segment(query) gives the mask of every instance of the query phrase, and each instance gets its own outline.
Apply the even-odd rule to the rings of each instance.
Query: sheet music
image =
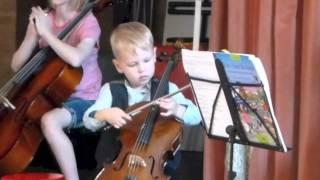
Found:
[[[224,96],[223,91],[221,91],[219,96],[217,96],[217,94],[220,84],[211,83],[203,81],[195,80],[190,79],[192,80],[191,81],[197,101],[200,111],[203,117],[204,124],[207,131],[211,130],[210,129],[210,123],[212,118],[213,110],[214,109],[215,109],[214,116],[214,120],[211,122],[213,123],[211,127],[212,127],[210,134],[214,134],[214,135],[223,137],[227,137],[228,135],[225,130],[228,125],[232,125],[232,121],[226,101],[224,100]],[[218,97],[219,98],[215,107],[213,107],[213,101],[214,103],[216,97]]]
[[[186,72],[190,75],[194,77],[215,81],[219,81],[220,80],[216,68],[212,52],[204,51],[193,51],[185,49],[182,49],[183,65]],[[202,52],[200,53],[195,53],[197,52]]]
[[[213,53],[206,51],[194,51],[183,49],[182,54],[183,65],[186,72],[191,77],[195,77],[201,79],[215,81],[219,81],[219,77],[216,68],[214,60]],[[210,127],[211,117],[213,109],[213,103],[216,97],[220,84],[197,80],[191,78],[193,89],[198,106],[203,117],[204,125],[207,131],[209,131]],[[213,122],[211,132],[209,132],[212,135],[221,137],[228,138],[228,135],[225,130],[227,126],[233,124],[227,103],[225,99],[223,91],[221,91],[215,109]]]

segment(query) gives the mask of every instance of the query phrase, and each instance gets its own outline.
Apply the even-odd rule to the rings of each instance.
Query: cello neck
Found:
[[[165,91],[169,88],[169,77],[175,66],[180,57],[180,48],[178,48],[171,56],[165,69],[165,71],[162,76],[158,86],[155,93],[154,97],[152,97],[152,101],[153,100],[157,99],[164,95]],[[138,141],[143,144],[148,144],[149,141],[154,127],[155,122],[159,115],[160,107],[157,105],[152,105],[150,110],[147,115],[144,125],[140,133]]]
[[[171,73],[174,69],[178,61],[180,60],[181,56],[181,47],[176,47],[176,49],[170,57],[164,72],[159,83],[159,85],[154,96],[153,98],[152,96],[152,100],[156,99],[164,95],[165,90],[169,87],[168,86],[169,77]]]

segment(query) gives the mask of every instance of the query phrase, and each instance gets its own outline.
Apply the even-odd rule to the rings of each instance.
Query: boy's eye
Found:
[[[132,63],[128,64],[129,67],[133,67],[137,65],[137,63]]]
[[[151,61],[152,59],[153,61],[154,56],[154,54],[152,57],[144,59],[144,63],[145,61],[146,63]]]
[[[150,59],[144,59],[145,64],[146,63],[150,61]]]

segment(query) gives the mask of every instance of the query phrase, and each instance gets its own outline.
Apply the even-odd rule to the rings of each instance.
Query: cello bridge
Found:
[[[141,156],[132,154],[129,156],[129,166],[135,166],[146,167],[146,165],[147,165],[145,161]]]

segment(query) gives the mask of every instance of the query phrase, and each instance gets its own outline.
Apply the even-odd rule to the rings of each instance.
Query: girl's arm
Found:
[[[34,24],[32,20],[32,17],[30,16],[26,34],[23,41],[20,46],[13,55],[11,63],[11,67],[14,72],[18,71],[26,62],[28,58],[29,58],[36,47],[38,43],[39,38],[40,38],[36,31]]]
[[[60,40],[54,35],[50,32],[45,32],[47,33],[42,34],[42,38],[44,38],[48,43],[50,47],[54,50],[57,55],[67,63],[74,67],[80,67],[84,60],[89,56],[93,49],[95,44],[97,41],[96,39],[88,38],[81,40],[81,42],[75,47],[72,46]]]
[[[43,38],[59,57],[72,66],[77,67],[81,66],[84,60],[89,56],[98,40],[100,31],[98,24],[90,22],[91,24],[88,25],[86,19],[82,19],[85,21],[78,28],[85,28],[80,31],[92,31],[92,29],[96,29],[98,35],[93,35],[85,37],[81,37],[80,42],[75,46],[70,45],[62,40],[58,39],[56,35],[51,31],[50,26],[51,23],[49,18],[43,10],[39,7],[33,7],[32,12],[35,17],[35,23],[38,34]]]

